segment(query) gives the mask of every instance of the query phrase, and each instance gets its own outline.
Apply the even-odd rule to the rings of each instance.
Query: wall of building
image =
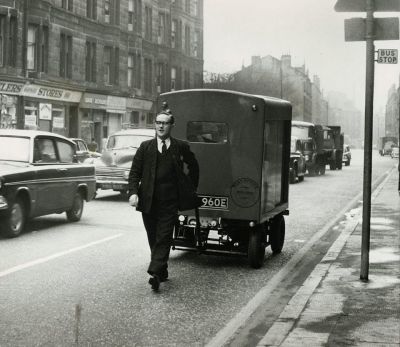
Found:
[[[93,136],[99,144],[112,131],[134,126],[152,127],[156,108],[156,99],[159,93],[178,89],[202,87],[203,57],[203,0],[133,0],[133,17],[130,16],[130,0],[110,0],[111,7],[116,10],[108,15],[103,0],[94,1],[97,15],[93,18],[87,17],[87,0],[72,0],[72,8],[62,8],[62,0],[44,1],[28,1],[17,0],[0,2],[0,20],[9,18],[10,14],[16,18],[15,59],[11,62],[4,58],[0,65],[0,87],[2,116],[0,124],[4,127],[37,128],[58,132],[67,136],[82,137],[89,142]],[[26,57],[30,54],[30,25],[37,27],[36,48],[36,58],[39,65],[30,70]],[[95,62],[91,69],[93,77],[87,78],[87,42],[94,42]],[[105,46],[112,47],[112,79],[110,83],[105,80],[106,64]],[[128,86],[128,54],[135,55],[135,84]],[[172,48],[171,23],[176,20],[183,31],[175,40],[176,45]],[[62,36],[71,38],[72,47],[71,56],[67,59],[62,47],[68,47],[68,40],[62,45]],[[151,8],[151,35],[146,35],[146,8]],[[63,59],[70,60],[70,75],[60,72]],[[185,26],[190,32],[190,44],[185,51]],[[174,84],[171,80],[171,67],[180,71]],[[6,56],[8,47],[4,45],[0,51]],[[135,18],[135,25],[130,23],[130,18]],[[162,16],[165,20],[160,26]],[[194,41],[195,33],[198,40]]]

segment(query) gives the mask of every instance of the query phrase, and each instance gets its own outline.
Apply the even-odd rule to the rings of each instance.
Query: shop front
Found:
[[[145,128],[150,127],[150,128],[154,127],[154,112],[152,112],[153,106],[153,102],[149,100],[136,98],[128,98],[127,101],[127,110],[125,118],[123,121],[123,128]]]
[[[80,110],[79,112],[81,121],[80,128],[80,137],[88,143],[95,141],[98,145],[98,151],[101,151],[108,136],[122,129],[122,121],[126,114],[126,98],[92,93],[84,93],[79,106]]]
[[[23,83],[10,82],[6,81],[0,81],[0,128],[16,128],[17,120],[18,102],[18,98],[24,85]]]
[[[79,125],[77,121],[78,114],[77,112],[82,93],[80,92],[57,88],[49,87],[26,83],[19,94],[23,97],[24,117],[23,121],[24,129],[31,129],[54,132],[69,137],[73,137],[78,130],[77,128]]]

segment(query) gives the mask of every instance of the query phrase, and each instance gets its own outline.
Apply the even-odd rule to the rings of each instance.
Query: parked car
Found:
[[[96,170],[96,189],[110,189],[121,192],[121,194],[126,194],[127,190],[129,173],[131,166],[132,160],[141,143],[154,137],[155,133],[155,129],[129,129],[119,131],[108,137],[107,141],[100,158],[93,160]]]
[[[351,158],[351,153],[350,146],[346,144],[344,144],[343,148],[343,152],[342,161],[345,165],[346,166],[350,166]]]
[[[399,147],[394,146],[393,148],[392,146],[392,150],[390,156],[391,154],[391,158],[399,158]]]
[[[90,201],[95,195],[95,170],[93,165],[78,164],[74,143],[67,138],[50,132],[27,130],[0,130],[0,229],[6,237],[16,237],[22,232],[28,219],[49,214],[66,212],[68,221],[79,221],[82,215],[85,201]]]
[[[90,151],[87,144],[83,139],[77,138],[70,138],[76,145],[76,152],[77,158],[79,162],[85,162],[86,159],[91,158],[96,158],[101,156],[101,153],[95,152]]]
[[[290,153],[289,172],[289,182],[293,184],[294,183],[303,181],[306,171],[306,161],[304,155],[302,154],[301,147],[302,146],[301,141],[297,137],[291,136],[291,149]]]

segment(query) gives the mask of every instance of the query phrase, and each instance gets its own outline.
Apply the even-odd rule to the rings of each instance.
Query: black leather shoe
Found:
[[[160,282],[164,282],[168,280],[168,270],[164,270],[159,276]]]
[[[154,276],[150,278],[148,283],[151,285],[152,290],[157,291],[158,291],[160,284],[160,278],[156,275],[154,275]]]

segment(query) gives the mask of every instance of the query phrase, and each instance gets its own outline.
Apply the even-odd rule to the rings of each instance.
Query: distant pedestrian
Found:
[[[151,261],[147,271],[151,276],[149,283],[153,290],[158,290],[160,283],[166,281],[168,277],[168,262],[174,227],[177,220],[178,210],[187,210],[199,207],[199,200],[196,194],[199,178],[199,165],[187,142],[170,137],[174,124],[174,116],[168,112],[161,112],[156,117],[155,125],[156,129],[156,137],[141,144],[133,159],[129,177],[129,203],[141,212],[151,251]],[[184,171],[185,163],[187,167],[187,175]]]
[[[97,152],[98,145],[96,141],[95,142],[95,138],[92,138],[90,144],[89,142],[88,147],[89,151],[93,152]]]

